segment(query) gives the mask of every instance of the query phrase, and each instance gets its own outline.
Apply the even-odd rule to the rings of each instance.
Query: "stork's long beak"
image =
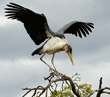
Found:
[[[71,52],[69,52],[67,53],[70,58],[71,61],[74,67],[74,65],[73,56]]]

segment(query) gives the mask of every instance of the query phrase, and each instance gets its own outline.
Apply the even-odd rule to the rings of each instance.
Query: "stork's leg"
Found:
[[[40,58],[40,60],[46,64],[50,69],[51,67],[41,58],[43,58],[45,54],[43,54]]]
[[[54,60],[54,55],[56,54],[53,54],[51,62],[56,72],[56,69],[53,62]]]

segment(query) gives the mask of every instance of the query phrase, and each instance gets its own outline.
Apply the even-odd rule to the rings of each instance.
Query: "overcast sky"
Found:
[[[76,21],[90,22],[94,23],[95,28],[91,34],[85,38],[84,36],[82,39],[73,35],[66,35],[66,38],[73,49],[74,65],[73,67],[68,56],[65,52],[61,52],[55,55],[54,62],[56,67],[59,72],[66,74],[70,77],[76,73],[79,73],[81,78],[81,82],[78,83],[85,83],[92,84],[93,88],[91,89],[97,89],[99,84],[99,81],[100,77],[103,77],[103,82],[102,86],[105,87],[110,87],[110,10],[109,12],[110,6],[110,0],[75,0],[10,0],[0,0],[0,97],[20,97],[27,91],[22,91],[21,88],[30,87],[35,87],[39,85],[43,85],[46,86],[46,82],[43,79],[43,77],[47,77],[49,73],[49,69],[48,68],[45,64],[40,61],[40,56],[36,56],[32,57],[31,54],[35,49],[40,47],[35,45],[26,32],[24,28],[22,23],[15,20],[9,20],[5,17],[4,16],[4,9],[9,2],[13,2],[19,4],[32,10],[38,13],[43,13],[46,15],[49,25],[52,30],[56,32],[57,30],[66,24],[72,21]],[[51,55],[46,55],[43,59],[51,66]],[[103,97],[109,97],[108,95],[104,95]],[[30,94],[26,96],[26,97],[30,97]]]

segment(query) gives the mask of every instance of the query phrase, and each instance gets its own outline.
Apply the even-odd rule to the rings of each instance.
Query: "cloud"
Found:
[[[15,95],[20,95],[21,92],[21,94],[23,93],[21,89],[22,88],[33,86],[33,87],[38,85],[42,83],[44,75],[45,77],[48,72],[45,71],[48,71],[48,67],[46,70],[45,66],[46,67],[42,62],[40,64],[39,60],[22,59],[17,59],[19,60],[13,60],[15,61],[9,60],[5,61],[7,60],[2,61],[4,60],[0,60],[0,80],[2,84],[0,84],[0,86],[2,90],[0,92],[1,96],[7,97],[8,96],[15,97]]]
[[[16,25],[16,22],[8,19],[2,15],[0,17],[0,27],[3,27],[6,26],[4,27],[12,25]]]

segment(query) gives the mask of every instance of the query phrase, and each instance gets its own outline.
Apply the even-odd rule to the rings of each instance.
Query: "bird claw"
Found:
[[[57,71],[55,67],[54,69],[50,67],[49,68],[49,72],[54,72],[52,71],[56,72]]]
[[[49,72],[52,72],[52,68],[50,66],[49,68]]]

